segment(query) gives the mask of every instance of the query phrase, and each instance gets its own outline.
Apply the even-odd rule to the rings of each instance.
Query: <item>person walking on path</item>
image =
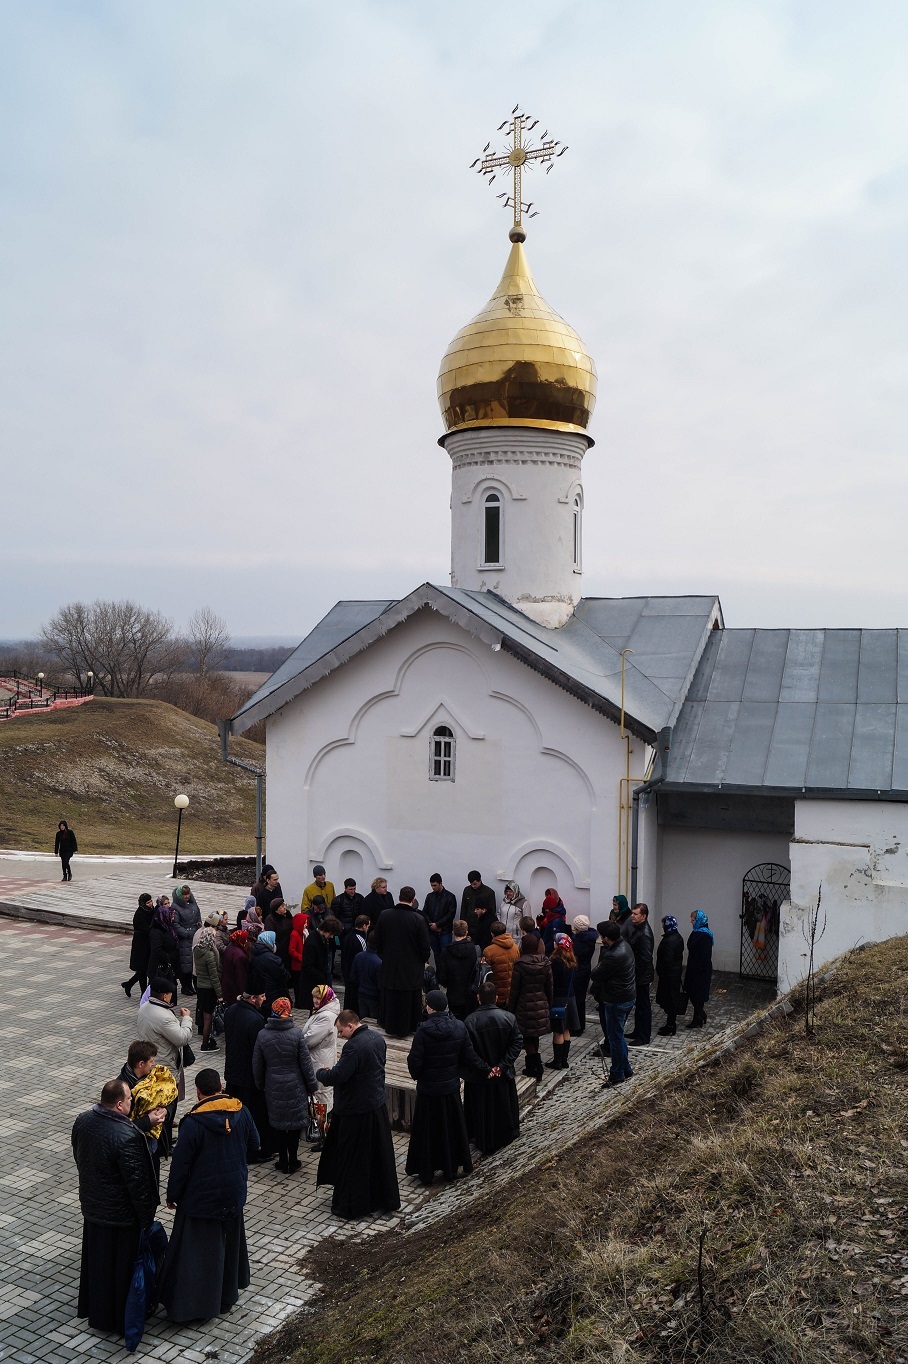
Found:
[[[426,898],[421,911],[428,927],[437,980],[444,985],[444,950],[452,941],[453,923],[457,915],[457,901],[453,893],[445,889],[440,872],[435,872],[430,876],[430,891]]]
[[[218,1002],[223,1000],[220,972],[220,961],[215,935],[220,919],[215,911],[207,916],[204,925],[198,933],[193,950],[193,962],[197,991],[197,1009],[202,1013],[203,1035],[201,1051],[218,1051],[218,1044],[211,1036],[213,1018]]]
[[[248,982],[249,968],[249,935],[245,929],[238,929],[231,932],[221,963],[221,986],[225,1005],[229,1007],[234,1004],[245,990]]]
[[[264,994],[251,995],[244,992],[225,1012],[225,1051],[224,1084],[229,1093],[240,1100],[249,1112],[259,1133],[260,1147],[254,1162],[263,1162],[273,1157],[274,1145],[268,1120],[265,1096],[256,1084],[253,1069],[253,1057],[256,1039],[266,1024],[261,1012],[264,1002]]]
[[[62,872],[62,882],[72,881],[71,858],[78,850],[78,846],[75,833],[68,825],[66,820],[60,820],[55,837],[54,854],[60,857]]]
[[[76,1118],[71,1135],[72,1152],[78,1169],[79,1197],[83,1220],[82,1250],[77,1316],[88,1319],[89,1328],[124,1336],[125,1310],[142,1231],[151,1225],[159,1200],[156,1178],[145,1137],[129,1119],[132,1100],[129,1085],[119,1077],[104,1084],[99,1102]]]
[[[714,936],[709,927],[708,917],[704,911],[698,910],[691,913],[692,931],[687,941],[687,964],[684,980],[684,987],[693,1006],[693,1017],[687,1028],[701,1028],[706,1022],[705,1003],[710,999],[712,972],[712,959]]]
[[[502,1008],[507,1004],[510,992],[510,982],[514,964],[518,958],[519,951],[503,922],[496,920],[490,925],[491,941],[482,954],[484,960],[491,967],[492,977],[496,986],[497,1002]]]
[[[591,928],[589,918],[583,915],[576,915],[572,923],[574,955],[577,963],[574,978],[573,989],[578,1015],[577,1035],[584,1035],[586,1024],[586,1004],[593,958],[598,938],[596,930]]]
[[[371,931],[367,934],[365,950],[355,956],[351,964],[348,990],[353,991],[358,1002],[355,1011],[360,1018],[372,1018],[377,1021],[380,1004],[382,962],[375,948],[375,932]]]
[[[627,941],[622,936],[621,927],[616,921],[608,921],[601,926],[602,945],[598,962],[591,973],[591,985],[595,998],[600,1002],[600,1012],[605,1032],[603,1051],[611,1057],[608,1085],[612,1087],[622,1083],[634,1074],[629,1062],[624,1029],[627,1018],[636,1001],[636,969],[634,955]]]
[[[465,1026],[474,1050],[488,1073],[483,1077],[467,1077],[464,1087],[464,1108],[468,1134],[480,1151],[489,1154],[514,1140],[520,1134],[519,1107],[514,1066],[524,1043],[514,1015],[497,1006],[494,980],[487,980],[479,987],[477,1008],[468,1017]]]
[[[264,995],[263,1017],[267,1019],[270,1015],[272,1002],[286,992],[290,979],[289,974],[283,966],[275,951],[275,934],[269,931],[262,931],[252,946],[250,958],[250,970],[248,980],[248,992]]]
[[[460,918],[467,922],[471,939],[479,948],[481,953],[488,945],[491,940],[491,925],[497,918],[497,904],[494,890],[483,883],[481,873],[477,870],[471,870],[468,874],[468,883],[461,895]]]
[[[656,951],[655,970],[657,978],[656,1003],[666,1013],[666,1024],[657,1030],[660,1036],[676,1036],[676,1021],[679,1014],[685,1012],[687,1002],[682,996],[682,987],[684,943],[678,928],[677,918],[669,915],[661,919],[663,934]]]
[[[138,1040],[150,1042],[156,1046],[158,1061],[171,1071],[177,1083],[179,1098],[185,1098],[185,1089],[183,1073],[183,1048],[191,1042],[193,1028],[192,1017],[188,1008],[180,1008],[178,1018],[170,1005],[176,989],[175,984],[165,976],[152,979],[150,997],[146,1003],[140,1006],[136,1019],[136,1035]]]
[[[147,986],[150,951],[150,930],[155,912],[154,902],[150,894],[145,893],[139,896],[137,908],[133,916],[133,928],[129,966],[133,974],[128,980],[121,982],[121,986],[129,999],[133,985],[138,983],[142,994]]]
[[[406,885],[400,891],[398,905],[382,912],[375,933],[377,950],[382,959],[380,1021],[389,1036],[404,1037],[414,1032],[419,1023],[422,1011],[422,986],[424,969],[430,954],[429,933],[424,919],[414,908],[415,890]]]
[[[385,1091],[386,1040],[368,1026],[351,1010],[343,1010],[338,1017],[335,1028],[345,1044],[336,1066],[316,1072],[319,1085],[334,1088],[333,1112],[318,1166],[317,1184],[333,1184],[332,1211],[338,1217],[358,1220],[378,1211],[390,1213],[400,1209],[400,1196]]]
[[[626,939],[634,955],[635,967],[636,993],[634,1015],[634,1026],[629,1041],[631,1046],[647,1046],[651,1043],[652,1013],[650,989],[654,976],[654,936],[648,921],[649,910],[647,905],[641,902],[635,905],[631,913]]]
[[[444,992],[435,988],[426,995],[426,1019],[417,1027],[407,1059],[408,1070],[417,1083],[416,1098],[405,1168],[407,1174],[417,1176],[424,1185],[432,1184],[438,1170],[447,1181],[455,1179],[460,1168],[468,1175],[473,1168],[460,1088],[461,1075],[491,1077],[491,1068],[483,1066],[472,1045],[465,1024],[450,1014]]]
[[[337,1062],[337,1034],[335,1025],[340,1012],[340,1003],[331,986],[319,985],[312,990],[312,1010],[302,1029],[314,1069],[331,1069]],[[327,1117],[333,1101],[331,1091],[323,1086],[319,1086],[312,1098],[319,1107],[317,1114],[319,1129],[319,1138],[309,1149],[313,1151],[322,1149]]]
[[[180,976],[183,995],[190,996],[195,994],[193,982],[194,968],[192,950],[193,937],[202,926],[201,912],[189,886],[184,884],[173,894],[173,909],[174,927],[179,944],[180,962]]]
[[[324,899],[326,907],[331,905],[336,896],[335,888],[332,882],[328,880],[324,866],[316,864],[313,868],[314,881],[305,888],[303,893],[300,906],[301,910],[308,913],[315,898],[320,896]]]
[[[551,964],[553,995],[550,1014],[553,1034],[553,1057],[546,1067],[554,1070],[567,1069],[569,1065],[569,1056],[572,1031],[576,1032],[579,1020],[573,986],[576,969],[576,959],[573,952],[571,937],[565,933],[558,933],[554,939],[553,950],[549,959]]]
[[[518,945],[521,934],[520,924],[524,917],[532,917],[531,908],[517,882],[512,880],[506,883],[503,891],[501,920],[505,925],[507,931]]]
[[[169,976],[173,983],[173,992],[176,993],[178,980],[180,975],[180,949],[174,921],[174,912],[167,896],[161,896],[156,903],[149,931],[149,947],[148,976],[151,981],[156,977]]]
[[[394,900],[388,889],[387,880],[382,877],[376,877],[371,884],[370,893],[365,896],[363,912],[369,915],[372,931],[376,926],[381,913],[387,908],[393,908]]]
[[[255,1084],[264,1091],[269,1120],[278,1156],[275,1168],[290,1176],[302,1166],[298,1156],[300,1136],[309,1114],[308,1098],[315,1093],[317,1086],[312,1062],[304,1036],[292,1018],[292,1005],[285,996],[273,1000],[270,1017],[256,1039],[252,1061]]]
[[[538,1080],[543,1078],[543,1067],[539,1051],[539,1038],[551,1031],[550,1011],[553,1000],[553,981],[551,961],[545,956],[543,939],[527,934],[521,940],[518,959],[513,968],[508,1006],[508,1011],[514,1015],[523,1039],[526,1056],[524,1074]]]
[[[259,1149],[259,1136],[249,1112],[238,1099],[223,1093],[219,1073],[205,1068],[196,1077],[197,1104],[182,1119],[177,1143],[172,1157],[167,1190],[167,1206],[177,1211],[160,1278],[160,1300],[172,1322],[209,1319],[229,1311],[251,1281],[243,1212],[247,1197],[249,1157]]]

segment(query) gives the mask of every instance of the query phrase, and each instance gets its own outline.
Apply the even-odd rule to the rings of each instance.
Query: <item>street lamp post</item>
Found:
[[[175,879],[178,875],[178,861],[180,837],[181,826],[183,811],[189,806],[189,798],[184,794],[178,794],[174,800],[174,804],[178,811],[178,823],[175,854],[172,875]]]
[[[87,671],[87,690],[91,693],[93,693],[94,679],[94,674],[92,670]]]
[[[45,673],[42,671],[37,673],[36,680],[39,690],[43,692],[43,684]]]

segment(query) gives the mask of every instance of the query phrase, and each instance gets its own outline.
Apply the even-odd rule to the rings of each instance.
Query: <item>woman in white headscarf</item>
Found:
[[[501,907],[501,919],[505,924],[506,931],[510,934],[515,944],[519,945],[521,936],[520,921],[525,916],[533,916],[530,906],[516,881],[511,880],[506,883],[504,890]]]

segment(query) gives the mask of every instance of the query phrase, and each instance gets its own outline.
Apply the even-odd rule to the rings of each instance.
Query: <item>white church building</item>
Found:
[[[582,470],[596,395],[595,364],[577,334],[540,296],[528,267],[522,226],[515,224],[503,277],[486,307],[456,335],[441,363],[438,391],[452,473],[451,584],[423,584],[399,601],[340,601],[227,725],[234,735],[266,721],[267,854],[294,899],[321,862],[335,884],[352,875],[364,890],[377,874],[424,895],[433,871],[458,893],[475,866],[500,896],[506,880],[516,879],[536,911],[548,886],[557,886],[570,914],[604,919],[617,892],[648,901],[657,938],[659,915],[673,912],[684,930],[691,909],[705,908],[715,931],[715,966],[792,984],[803,975],[807,947],[802,929],[822,883],[826,931],[816,948],[820,962],[855,944],[908,931],[908,630],[726,630],[718,596],[586,598],[582,595],[584,517]]]

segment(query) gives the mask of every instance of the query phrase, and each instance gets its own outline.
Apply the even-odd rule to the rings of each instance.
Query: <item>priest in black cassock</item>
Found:
[[[445,992],[435,989],[426,995],[427,1019],[418,1026],[407,1060],[408,1069],[418,1084],[405,1169],[407,1174],[418,1176],[422,1184],[430,1184],[439,1170],[447,1181],[456,1178],[459,1168],[469,1174],[473,1168],[460,1090],[461,1075],[488,1074],[474,1051],[464,1024],[449,1012]]]
[[[464,1105],[468,1134],[481,1152],[490,1153],[509,1143],[520,1134],[519,1109],[514,1067],[522,1047],[523,1040],[514,1015],[496,1005],[496,984],[491,978],[481,984],[478,991],[479,1007],[467,1016],[464,1024],[474,1050],[489,1072],[487,1076],[469,1077],[465,1080]]]
[[[430,955],[431,946],[426,922],[415,906],[415,890],[408,885],[400,890],[398,904],[382,912],[375,928],[376,950],[382,959],[380,1011],[379,1022],[390,1037],[403,1037],[413,1033],[419,1024],[422,1012],[422,990],[424,970]]]

